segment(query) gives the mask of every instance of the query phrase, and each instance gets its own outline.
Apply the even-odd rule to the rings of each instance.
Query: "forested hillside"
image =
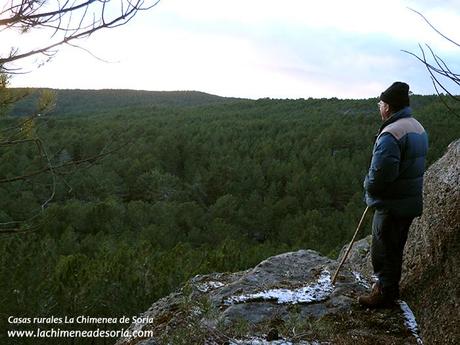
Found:
[[[128,113],[130,108],[137,107],[162,106],[175,107],[206,105],[220,103],[227,103],[239,100],[235,98],[227,98],[196,91],[148,91],[109,89],[97,90],[63,89],[32,89],[16,88],[18,89],[8,89],[13,92],[20,93],[26,92],[30,94],[18,102],[10,109],[9,114],[18,116],[31,114],[36,108],[36,103],[38,99],[39,92],[43,90],[53,91],[56,95],[56,105],[50,114],[63,115],[76,115],[85,113],[104,112],[109,112],[115,109],[125,109]]]
[[[254,265],[267,256],[307,247],[333,257],[351,236],[364,207],[362,181],[368,166],[375,134],[380,125],[376,99],[362,100],[315,99],[301,100],[221,100],[214,104],[192,105],[185,99],[175,99],[173,107],[157,104],[121,104],[115,95],[100,102],[95,95],[90,112],[84,112],[85,101],[68,98],[61,102],[71,105],[59,107],[52,116],[38,119],[34,128],[47,144],[50,158],[55,165],[64,164],[55,174],[43,174],[21,181],[0,184],[0,223],[33,218],[33,231],[18,235],[0,236],[0,330],[10,327],[6,322],[7,315],[47,316],[81,315],[110,316],[135,315],[144,310],[154,301],[172,291],[192,275],[217,271],[237,271]],[[460,121],[448,112],[434,96],[411,96],[415,115],[426,128],[430,139],[429,163],[433,162],[460,133]],[[0,148],[0,179],[26,174],[42,167],[34,144]],[[69,162],[115,149],[113,153],[75,168]],[[56,182],[53,201],[40,214],[41,206],[53,191],[53,177]],[[13,125],[16,119],[12,116],[0,118],[1,128]]]

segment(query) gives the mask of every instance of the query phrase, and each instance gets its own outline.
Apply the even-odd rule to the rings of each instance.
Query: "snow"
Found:
[[[358,283],[359,284],[364,287],[369,289],[371,287],[367,281],[361,276],[361,274],[355,271],[352,271],[353,276],[354,274],[355,279]]]
[[[408,328],[416,339],[417,343],[418,344],[422,345],[423,343],[421,338],[419,334],[418,324],[417,323],[414,315],[412,311],[409,307],[407,303],[401,300],[398,301],[398,302],[403,313],[405,326]]]
[[[225,284],[222,283],[217,281],[210,281],[205,283],[199,284],[196,286],[199,291],[204,293],[224,286]]]
[[[301,341],[297,341],[294,343],[290,341],[284,339],[278,340],[268,341],[264,339],[254,337],[249,339],[243,340],[238,340],[234,339],[230,341],[229,345],[291,345],[295,344],[302,345],[320,345],[322,344],[316,341],[310,342]]]
[[[195,316],[201,316],[202,314],[202,309],[197,306],[195,306],[191,308],[191,314]]]
[[[333,286],[331,280],[330,272],[324,269],[321,273],[320,277],[316,283],[292,290],[290,289],[271,289],[262,291],[257,293],[234,296],[229,297],[224,303],[228,305],[231,304],[247,302],[253,300],[276,300],[278,304],[284,304],[288,303],[292,304],[318,302],[325,300],[329,297],[333,290]]]
[[[261,291],[256,293],[230,296],[223,303],[227,305],[241,303],[257,300],[266,300],[275,301],[279,304],[289,304],[320,302],[326,300],[331,294],[334,288],[331,281],[331,276],[329,271],[323,269],[317,282],[308,285],[297,289],[270,289]],[[404,324],[413,335],[419,345],[423,345],[419,332],[418,326],[414,315],[406,302],[398,299],[398,303],[403,313],[404,320]],[[246,340],[232,340],[231,345],[292,345],[292,342],[285,340],[268,341],[263,339],[254,337]],[[223,282],[211,281],[206,283],[200,284],[196,287],[201,291],[204,292],[224,286]],[[352,273],[357,283],[369,289],[371,285],[364,279],[360,273],[353,271]],[[306,342],[296,342],[296,344],[313,345],[321,344],[317,342],[310,343]]]
[[[418,345],[423,345],[422,339],[419,334],[418,324],[417,323],[414,315],[412,311],[406,302],[398,299],[398,303],[403,313],[404,323],[407,328],[413,335],[416,339]],[[353,271],[352,273],[358,283],[364,287],[370,288],[369,283],[362,277],[360,273]],[[375,281],[378,279],[375,275],[371,278]]]

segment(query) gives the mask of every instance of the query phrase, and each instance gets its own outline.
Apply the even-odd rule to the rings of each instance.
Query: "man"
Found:
[[[409,101],[409,85],[402,82],[395,82],[388,89],[381,93],[378,105],[383,123],[379,131],[374,145],[372,158],[369,170],[364,181],[365,197],[367,205],[375,209],[372,227],[372,235],[371,256],[374,273],[377,279],[370,294],[358,297],[358,302],[362,305],[368,307],[385,307],[393,305],[395,300],[399,298],[399,283],[401,276],[402,259],[404,246],[407,239],[408,230],[414,217],[422,215],[422,191],[425,162],[428,146],[427,134],[421,124],[412,117],[412,112]]]

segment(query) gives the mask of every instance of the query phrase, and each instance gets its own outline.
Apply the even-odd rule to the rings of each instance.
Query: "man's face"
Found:
[[[383,122],[391,116],[390,109],[390,108],[388,104],[382,101],[379,101],[378,104],[379,109],[382,120]]]

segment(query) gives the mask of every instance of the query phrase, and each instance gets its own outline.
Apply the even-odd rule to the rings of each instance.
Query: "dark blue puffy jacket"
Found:
[[[415,217],[422,215],[423,203],[423,176],[425,169],[425,159],[428,148],[428,140],[426,132],[420,123],[411,116],[412,112],[409,106],[395,113],[388,119],[382,125],[374,145],[371,165],[364,181],[365,197],[367,205],[379,209],[386,209],[392,214],[405,217]]]

